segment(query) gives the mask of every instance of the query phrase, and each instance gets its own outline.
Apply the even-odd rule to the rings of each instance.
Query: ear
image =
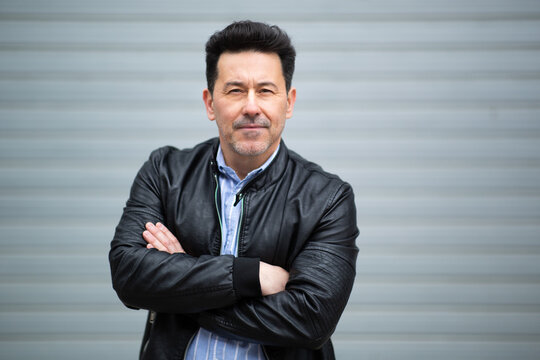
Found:
[[[288,93],[287,100],[287,106],[286,117],[287,119],[292,117],[293,113],[294,106],[296,99],[296,89],[293,87],[292,86]]]
[[[203,90],[203,99],[205,106],[208,118],[212,121],[215,120],[215,115],[213,107],[213,100],[211,92],[207,89]]]

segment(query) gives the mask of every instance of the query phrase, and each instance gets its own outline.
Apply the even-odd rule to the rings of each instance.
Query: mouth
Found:
[[[243,130],[250,130],[265,129],[266,127],[267,126],[252,124],[248,125],[245,125],[238,127],[238,129]]]
[[[258,140],[266,134],[267,127],[262,125],[250,124],[246,124],[236,128],[237,133],[242,139],[247,140]]]

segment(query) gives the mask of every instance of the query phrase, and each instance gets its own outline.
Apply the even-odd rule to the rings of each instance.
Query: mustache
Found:
[[[236,129],[245,127],[250,125],[254,125],[262,127],[269,128],[271,124],[269,120],[263,117],[257,116],[253,117],[247,116],[243,116],[243,117],[233,122],[233,129]]]

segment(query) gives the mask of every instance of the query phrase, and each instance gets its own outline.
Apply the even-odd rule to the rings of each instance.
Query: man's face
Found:
[[[235,53],[224,53],[220,56],[217,66],[218,74],[212,95],[207,89],[202,93],[209,119],[217,123],[221,145],[224,150],[224,154],[229,153],[236,157],[254,157],[268,158],[275,150],[279,144],[286,119],[291,117],[297,91],[293,88],[287,93],[279,56],[274,53],[263,53],[250,51]]]

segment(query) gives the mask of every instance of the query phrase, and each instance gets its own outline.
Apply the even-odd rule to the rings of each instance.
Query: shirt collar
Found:
[[[221,173],[228,176],[237,181],[240,181],[236,173],[233,169],[226,165],[223,154],[222,150],[221,145],[219,145],[216,157],[216,161],[220,172]],[[281,145],[280,143],[277,148],[267,160],[264,164],[248,173],[248,175],[241,181],[245,181],[252,178],[254,176],[268,167],[277,154]]]

